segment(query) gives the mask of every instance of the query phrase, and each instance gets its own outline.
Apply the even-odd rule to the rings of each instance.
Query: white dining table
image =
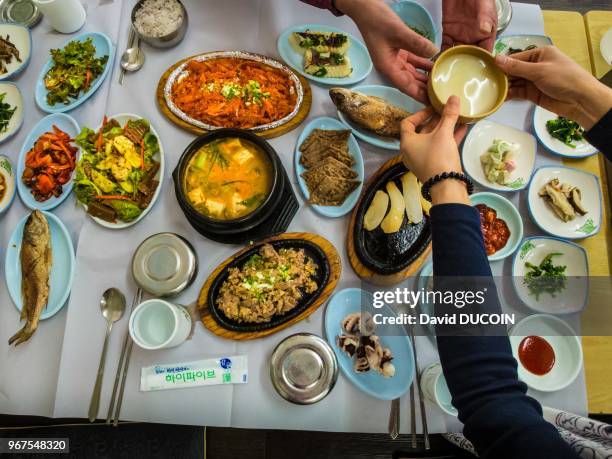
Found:
[[[183,304],[193,303],[205,279],[217,265],[241,247],[210,242],[192,229],[176,203],[171,173],[185,147],[195,136],[169,122],[157,108],[155,92],[161,74],[179,59],[202,52],[218,50],[247,50],[278,58],[275,39],[287,27],[305,22],[333,25],[361,37],[349,18],[337,16],[293,0],[183,0],[189,14],[189,27],[184,40],[173,49],[161,50],[142,45],[147,58],[141,71],[126,75],[123,85],[118,84],[120,56],[126,45],[130,13],[135,0],[87,1],[87,23],[81,31],[99,31],[108,34],[117,50],[112,72],[94,96],[70,113],[81,126],[97,127],[105,114],[135,113],[149,120],[159,133],[166,153],[166,171],[160,198],[144,221],[125,230],[109,230],[95,223],[76,204],[72,195],[54,213],[67,225],[76,249],[76,272],[69,302],[56,316],[42,322],[31,340],[15,348],[8,346],[7,340],[20,328],[18,314],[9,297],[3,280],[0,286],[0,413],[62,417],[86,417],[105,332],[105,320],[99,311],[99,297],[111,285],[125,292],[129,305],[136,290],[130,271],[131,254],[141,241],[149,235],[164,231],[179,233],[193,243],[200,261],[196,281],[175,300]],[[324,400],[309,406],[294,405],[281,398],[271,386],[268,364],[272,350],[285,337],[300,331],[323,335],[324,305],[309,318],[266,338],[242,342],[218,338],[197,322],[193,338],[176,348],[149,352],[134,346],[121,416],[123,420],[250,428],[293,429],[351,432],[386,432],[390,403],[367,396],[341,374],[333,391]],[[230,355],[248,355],[249,383],[149,392],[139,391],[140,368],[162,363],[177,363]],[[293,165],[295,142],[304,125],[270,142],[282,159],[301,206],[288,231],[317,232],[330,240],[341,254],[343,269],[337,289],[360,285],[347,260],[345,245],[348,217],[332,219],[320,216],[305,204],[297,186]],[[60,46],[74,35],[57,34],[44,21],[33,29],[33,56],[26,70],[15,81],[24,95],[25,120],[20,132],[0,148],[14,163],[29,129],[45,114],[35,106],[33,88],[51,48]],[[588,412],[583,371],[567,389],[553,393],[529,392],[543,404],[581,414]],[[109,346],[99,416],[105,418],[128,320],[128,313],[115,326]],[[514,16],[505,34],[544,33],[542,15],[538,6],[514,3]],[[530,131],[533,106],[526,102],[508,102],[490,119]],[[0,217],[0,277],[4,277],[5,246],[15,226],[28,212],[17,196],[10,210]],[[427,402],[429,432],[459,432],[462,424]],[[325,88],[312,84],[313,104],[307,122],[319,116],[337,116]],[[368,176],[395,154],[360,142]],[[420,368],[439,360],[431,338],[417,336]],[[526,236],[539,234],[528,213],[523,191],[509,196],[523,216]],[[440,0],[422,0],[440,27],[441,7]],[[408,395],[401,398],[401,433],[408,433]],[[561,162],[539,147],[537,165]],[[494,274],[508,274],[510,259],[492,263]],[[386,83],[375,70],[362,84]]]

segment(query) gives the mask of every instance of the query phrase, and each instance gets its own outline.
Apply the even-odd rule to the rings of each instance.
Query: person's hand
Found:
[[[463,44],[475,45],[490,51],[492,51],[496,35],[498,21],[495,0],[443,0],[442,4],[443,14],[442,23],[443,31],[442,48],[443,50],[456,45]]]
[[[436,175],[445,172],[462,172],[458,146],[468,130],[466,125],[457,126],[460,107],[460,99],[456,96],[451,96],[448,100],[441,117],[433,113],[433,109],[429,107],[404,119],[401,125],[401,144],[400,148],[403,164],[414,173],[422,184]],[[470,203],[465,184],[459,181],[449,179],[440,182],[431,188],[432,204],[438,204],[448,202]]]
[[[381,0],[336,0],[335,4],[338,9],[352,18],[362,34],[376,68],[388,78],[398,89],[422,103],[428,103],[427,88],[427,74],[421,71],[430,71],[433,65],[429,59],[439,51],[433,43],[412,30]]]
[[[548,46],[514,54],[510,56],[500,55],[496,56],[496,63],[510,78],[509,99],[527,99],[548,110],[577,122],[588,131],[605,113],[612,108],[612,90],[601,83],[578,64],[555,47]]]

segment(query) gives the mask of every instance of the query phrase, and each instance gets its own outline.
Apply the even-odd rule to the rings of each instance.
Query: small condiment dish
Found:
[[[501,219],[505,221],[510,231],[510,236],[505,246],[493,254],[488,257],[489,261],[494,261],[501,260],[513,254],[517,249],[523,237],[523,224],[522,217],[513,203],[499,194],[488,192],[474,193],[470,198],[473,206],[480,204],[484,204],[497,212],[497,218]]]
[[[449,48],[440,54],[431,70],[427,88],[430,102],[437,113],[442,113],[445,104],[450,95],[456,95],[462,99],[459,122],[464,123],[472,123],[487,117],[499,109],[506,99],[508,88],[508,80],[505,74],[495,63],[493,55],[484,49],[470,45],[461,45]],[[464,100],[470,100],[471,107],[466,104]]]
[[[391,9],[400,17],[405,24],[415,31],[423,32],[423,36],[431,41],[439,47],[441,44],[441,34],[440,30],[436,28],[432,17],[428,10],[423,6],[415,1],[411,0],[401,0],[391,5]]]
[[[13,57],[10,63],[5,64],[6,69],[5,73],[0,74],[0,80],[5,80],[10,79],[16,76],[26,68],[30,61],[32,50],[32,42],[31,31],[23,25],[5,23],[0,25],[0,34],[4,39],[8,36],[19,52],[20,61]]]
[[[500,37],[496,40],[493,50],[493,55],[503,54],[506,55],[510,55],[511,48],[515,50],[517,49],[524,50],[529,47],[542,48],[540,47],[550,46],[553,44],[551,38],[545,35],[537,35],[523,34],[521,35],[508,35]]]
[[[543,166],[535,170],[529,187],[527,200],[529,212],[533,221],[544,231],[551,235],[566,239],[580,239],[593,236],[599,232],[602,219],[602,196],[598,176],[576,169],[563,166]],[[578,215],[572,220],[565,222],[560,219],[548,203],[539,194],[540,189],[553,178],[558,178],[561,183],[566,183],[580,188],[583,207],[588,211],[585,215]]]
[[[131,13],[131,22],[135,32],[142,41],[156,48],[170,48],[180,43],[184,38],[188,25],[188,17],[187,10],[180,0],[176,0],[181,6],[183,14],[183,19],[174,31],[166,35],[159,37],[153,37],[142,34],[134,24],[135,22],[135,15],[142,5],[145,0],[139,0],[134,6]]]
[[[531,309],[537,312],[552,314],[562,314],[579,313],[585,308],[588,297],[589,273],[587,254],[584,248],[578,245],[558,238],[543,236],[525,238],[514,256],[512,268],[513,283],[516,293],[524,304]],[[525,277],[531,270],[527,267],[526,263],[538,266],[546,256],[552,253],[560,254],[552,257],[553,266],[565,266],[566,285],[563,290],[555,292],[554,296],[547,293],[540,293],[539,299],[530,293],[525,281]]]
[[[16,109],[14,112],[8,123],[6,130],[0,134],[0,143],[4,142],[18,132],[23,123],[24,117],[24,106],[22,94],[17,85],[7,82],[0,82],[0,94],[5,94],[3,102]]]
[[[6,211],[12,204],[16,191],[14,175],[14,170],[9,159],[7,157],[0,155],[0,175],[4,181],[2,182],[6,189],[0,192],[0,215]]]
[[[612,26],[607,31],[602,37],[600,43],[600,51],[602,56],[608,65],[612,65]]]
[[[443,373],[441,364],[437,362],[430,365],[422,371],[420,379],[423,396],[424,398],[435,405],[446,414],[457,417],[458,413],[457,409],[452,404],[452,397]]]
[[[537,142],[534,136],[521,130],[487,120],[481,120],[472,127],[464,142],[462,150],[462,161],[465,172],[476,182],[486,188],[498,191],[518,191],[527,187],[533,173],[537,148]],[[518,149],[514,157],[516,168],[510,176],[510,184],[504,185],[489,181],[486,176],[481,161],[482,155],[486,153],[496,139],[504,140],[516,144]]]
[[[556,317],[546,314],[536,314],[525,318],[511,328],[509,335],[513,354],[518,363],[518,377],[531,388],[543,392],[551,392],[558,391],[567,387],[574,381],[580,372],[583,362],[581,342],[575,331],[564,321]],[[554,364],[549,372],[543,375],[537,375],[527,370],[522,364],[518,354],[518,349],[522,340],[529,336],[536,336],[544,338],[553,349],[555,358]]]
[[[576,141],[573,142],[574,148],[553,137],[548,131],[546,125],[547,121],[557,119],[558,115],[539,106],[536,106],[533,115],[533,128],[536,136],[541,145],[549,152],[554,155],[570,158],[582,158],[597,154],[597,149],[590,144],[586,140]]]

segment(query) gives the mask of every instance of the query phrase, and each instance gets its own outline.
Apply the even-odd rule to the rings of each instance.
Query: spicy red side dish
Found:
[[[527,336],[520,342],[518,350],[519,359],[524,368],[533,374],[541,376],[546,374],[552,370],[555,362],[555,355],[554,350],[550,344],[545,339],[538,336]]]
[[[491,255],[503,248],[508,242],[510,235],[510,231],[505,221],[501,219],[497,218],[497,212],[484,204],[477,204],[476,207],[480,214],[481,228],[483,235],[487,255]]]
[[[62,186],[70,181],[75,165],[78,148],[71,145],[72,140],[69,135],[53,124],[53,132],[46,132],[39,137],[32,148],[25,155],[25,167],[22,177],[23,182],[31,189],[31,193],[37,201],[44,202],[53,196],[57,197],[62,194]]]

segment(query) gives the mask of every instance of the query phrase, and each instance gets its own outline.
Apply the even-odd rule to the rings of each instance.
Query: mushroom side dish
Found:
[[[558,178],[553,178],[541,188],[538,194],[546,201],[555,213],[562,221],[567,222],[573,220],[578,215],[584,215],[589,212],[585,208],[582,202],[582,195],[580,189],[568,183],[561,183]]]
[[[344,318],[341,324],[343,332],[343,334],[337,336],[337,344],[339,348],[354,360],[354,370],[359,373],[367,372],[373,369],[385,377],[389,378],[394,376],[395,372],[395,368],[392,362],[393,356],[389,348],[383,347],[378,336],[374,334],[375,326],[370,315],[358,313],[353,313]]]

